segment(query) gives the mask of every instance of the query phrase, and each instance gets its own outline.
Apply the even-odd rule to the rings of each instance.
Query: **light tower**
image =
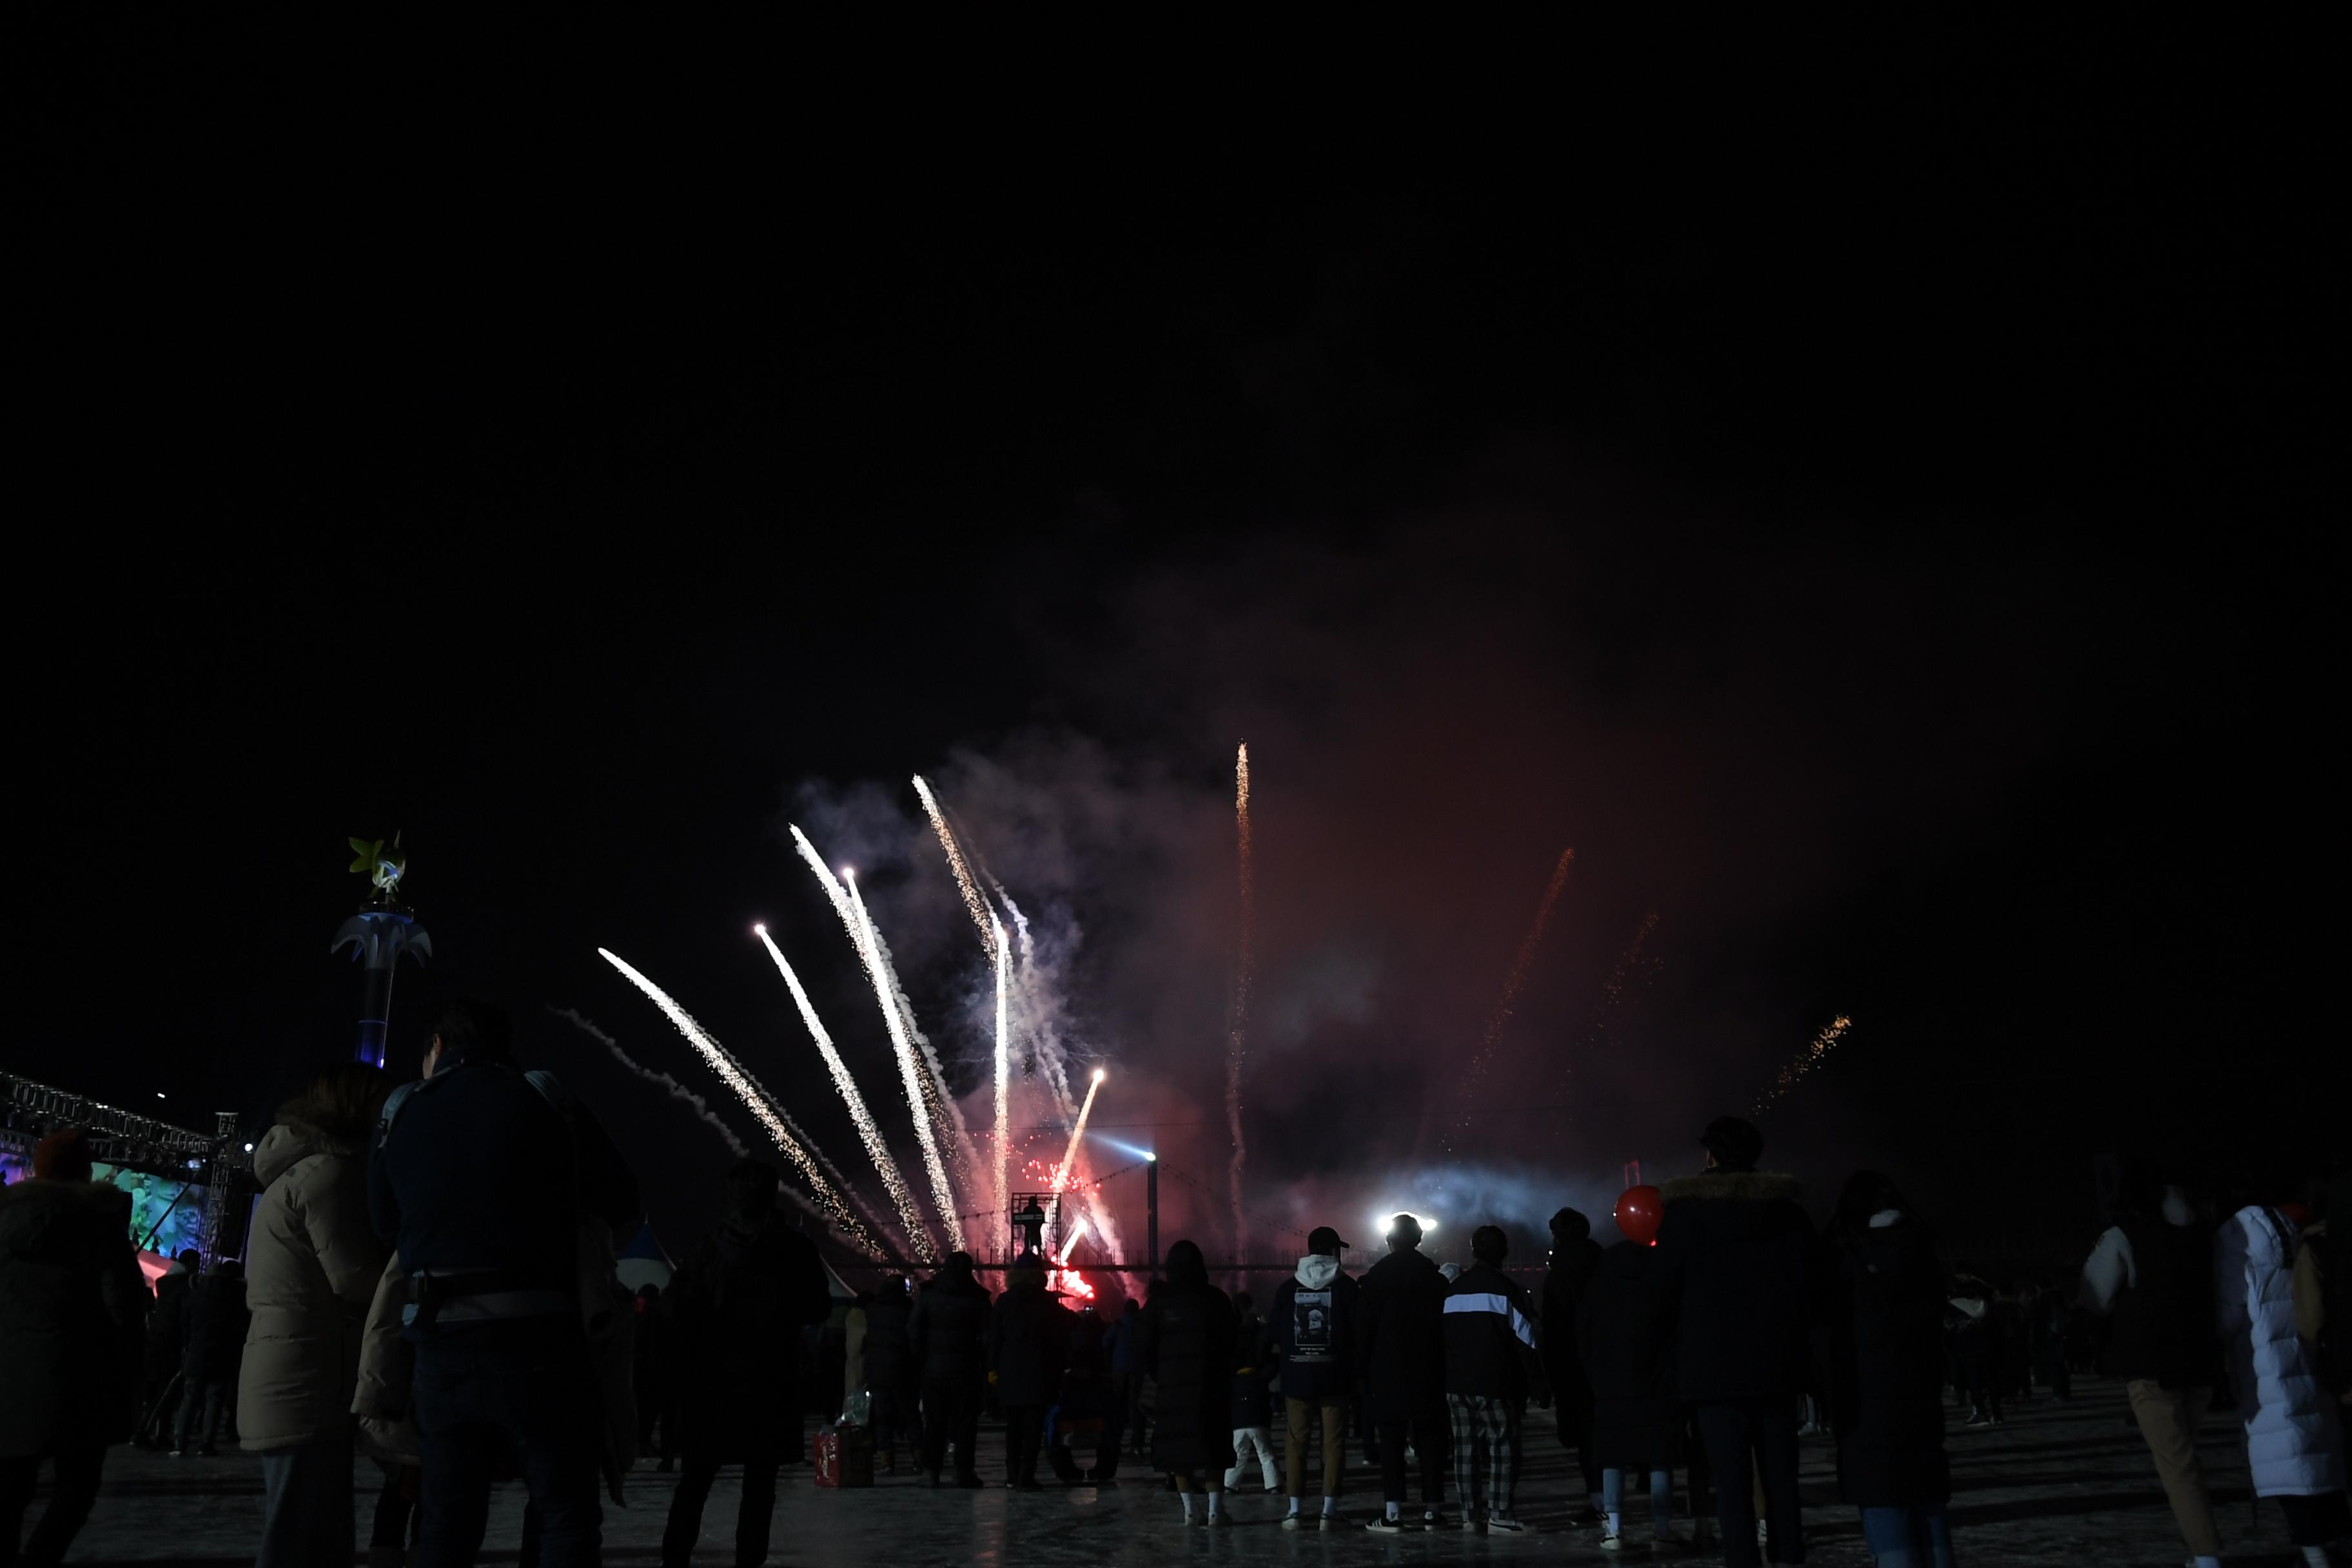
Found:
[[[351,945],[364,966],[366,975],[355,1059],[380,1068],[385,1065],[390,1005],[397,964],[402,953],[414,953],[420,963],[432,954],[429,934],[415,922],[413,910],[395,902],[399,885],[407,867],[397,833],[389,855],[382,840],[349,839],[355,857],[349,869],[368,875],[376,895],[339,928],[330,952]]]

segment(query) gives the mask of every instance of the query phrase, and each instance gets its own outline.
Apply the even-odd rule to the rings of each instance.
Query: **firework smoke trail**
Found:
[[[1230,1026],[1226,1101],[1232,1151],[1229,1173],[1229,1186],[1237,1258],[1247,1255],[1247,1229],[1241,1199],[1247,1149],[1243,1126],[1241,1089],[1246,1037],[1246,1022],[1251,984],[1255,916],[1254,862],[1250,814],[1250,778],[1246,742],[1238,747],[1236,767],[1237,870],[1240,921]]]
[[[982,899],[963,852],[925,778],[914,774],[912,784],[944,849],[963,901],[977,928],[990,960],[996,961],[1003,935]]]
[[[780,1107],[709,1034],[655,983],[608,950],[599,947],[596,952],[652,1000],[761,1123],[776,1145],[800,1171],[833,1224],[843,1235],[877,1256],[887,1256],[887,1249],[847,1206],[839,1190],[819,1167],[816,1158],[787,1125]]]
[[[856,1084],[797,977],[761,923],[752,928],[787,985],[814,1041],[852,1116],[860,1137],[896,1210],[918,1262],[930,1263],[937,1254],[933,1240],[920,1216],[897,1163],[891,1155]]]
[[[1750,1114],[1759,1116],[1791,1089],[1798,1081],[1822,1060],[1836,1046],[1851,1026],[1850,1016],[1840,1015],[1788,1063],[1782,1067],[1772,1088],[1759,1099]]]
[[[1010,1215],[1009,1173],[1011,1152],[1009,1138],[1009,1060],[1008,997],[1010,962],[1003,927],[992,912],[990,920],[993,933],[993,955],[996,981],[995,1036],[993,1062],[994,1190],[998,1212]]]
[[[1059,1114],[1065,1121],[1076,1117],[1076,1102],[1070,1090],[1067,1074],[1068,1055],[1054,1020],[1051,1000],[1040,994],[1045,985],[1034,965],[1034,950],[1028,920],[999,882],[982,869],[996,898],[1014,922],[1015,940],[1020,954],[1017,985],[1024,1024],[1022,1032],[1031,1039],[1033,1059],[1042,1064]]]
[[[638,1077],[663,1087],[671,1096],[690,1107],[698,1118],[711,1127],[738,1158],[749,1156],[750,1149],[741,1138],[711,1110],[705,1098],[683,1086],[672,1075],[646,1068],[626,1054],[617,1041],[576,1010],[548,1005],[548,1011],[568,1021],[602,1044],[621,1065]]]
[[[1469,1130],[1475,1099],[1538,950],[1549,918],[1566,883],[1575,853],[1572,847],[1563,849],[1546,889],[1534,921],[1517,953],[1497,1006],[1464,1077],[1460,1115],[1446,1133],[1443,1142],[1448,1154],[1454,1152],[1454,1133]]]
[[[923,1067],[919,1103],[940,1131],[952,1132],[958,1142],[950,1151],[968,1164],[978,1160],[959,1108],[946,1090],[943,1071],[929,1043],[915,1021],[912,1007],[890,962],[889,952],[869,921],[861,922],[862,901],[856,894],[853,878],[847,887],[832,872],[797,825],[788,829],[802,858],[817,876],[851,939],[889,1023],[895,1015],[894,1030],[902,1029],[920,1049]]]
[[[861,951],[868,959],[868,968],[900,1068],[903,1089],[913,1117],[928,1174],[952,1249],[962,1250],[965,1245],[955,1191],[950,1184],[925,1102],[922,1076],[902,1017],[893,1003],[880,965],[873,961],[877,940],[852,880],[849,894]]]

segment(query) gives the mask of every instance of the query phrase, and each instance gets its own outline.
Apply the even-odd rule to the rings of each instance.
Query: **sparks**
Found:
[[[1247,1254],[1247,1228],[1241,1198],[1246,1156],[1242,1102],[1242,1086],[1252,973],[1255,914],[1254,860],[1250,811],[1250,773],[1245,741],[1237,750],[1235,801],[1239,926],[1230,1025],[1226,1100],[1231,1145],[1229,1188],[1237,1257]]]
[[[954,1191],[941,1158],[924,1093],[925,1084],[903,1016],[892,997],[877,956],[878,940],[853,881],[847,889],[859,944],[872,979],[900,1068],[904,1091],[911,1111],[934,1196],[953,1248],[962,1250],[965,1244]]]
[[[1455,1132],[1466,1132],[1472,1122],[1475,1100],[1529,971],[1550,913],[1563,889],[1574,858],[1573,847],[1563,850],[1544,892],[1534,921],[1517,952],[1495,1013],[1491,1016],[1477,1050],[1463,1077],[1459,1113],[1444,1142],[1448,1153],[1453,1152]]]
[[[753,929],[790,990],[805,1026],[850,1112],[861,1140],[899,1216],[900,1222],[919,1261],[931,1262],[937,1253],[929,1228],[924,1226],[898,1165],[887,1148],[856,1084],[793,969],[762,924]]]
[[[911,782],[945,852],[963,901],[979,932],[989,958],[994,962],[1003,947],[1003,930],[985,906],[963,852],[927,781],[918,773]]]
[[[1835,1047],[1851,1026],[1850,1016],[1839,1015],[1788,1063],[1781,1068],[1773,1086],[1756,1103],[1750,1114],[1759,1116],[1791,1089],[1797,1082],[1821,1062]]]
[[[1009,1171],[1009,1089],[1010,1058],[1008,1016],[1010,958],[1002,924],[992,913],[996,993],[993,1068],[993,1110],[995,1146],[993,1164],[996,1207],[1000,1214],[1010,1214]]]
[[[650,979],[608,950],[600,947],[595,951],[659,1007],[688,1041],[760,1121],[782,1152],[799,1170],[837,1228],[876,1255],[885,1255],[886,1249],[846,1205],[841,1194],[820,1168],[811,1149],[789,1129],[779,1106],[729,1052],[681,1006]]]

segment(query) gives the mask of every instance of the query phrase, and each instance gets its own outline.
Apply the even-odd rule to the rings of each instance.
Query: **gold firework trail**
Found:
[[[1250,771],[1245,741],[1238,746],[1236,770],[1237,875],[1240,921],[1234,984],[1230,1020],[1227,1086],[1227,1108],[1232,1151],[1229,1171],[1229,1185],[1237,1258],[1247,1256],[1247,1227],[1241,1199],[1247,1151],[1242,1115],[1242,1082],[1246,1044],[1246,1026],[1252,980],[1255,915],[1254,856],[1250,814]]]
[[[978,889],[970,865],[938,802],[926,780],[919,774],[912,778],[915,790],[944,850],[964,903],[977,929],[990,960],[995,962],[1003,936]]]
[[[1538,951],[1545,927],[1568,879],[1574,857],[1573,847],[1564,849],[1554,868],[1532,923],[1517,953],[1496,1008],[1490,1018],[1478,1048],[1464,1076],[1460,1114],[1444,1139],[1447,1152],[1454,1152],[1454,1133],[1468,1131],[1475,1100]]]
[[[1796,1083],[1822,1061],[1840,1042],[1853,1022],[1848,1016],[1839,1015],[1781,1068],[1773,1085],[1756,1103],[1750,1114],[1759,1115],[1790,1092]]]

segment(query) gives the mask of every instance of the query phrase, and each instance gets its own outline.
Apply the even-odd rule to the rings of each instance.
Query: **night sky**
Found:
[[[1059,976],[1081,1060],[1110,1068],[1097,1124],[1215,1184],[1234,918],[1232,748],[1252,745],[1258,909],[1247,1104],[1254,1212],[1360,1229],[1436,1137],[1559,854],[1578,857],[1473,1113],[1482,1173],[1449,1180],[1523,1227],[1565,1198],[1604,1207],[1624,1161],[1681,1171],[1708,1115],[1745,1109],[1832,1015],[1853,1032],[1761,1124],[1819,1198],[1857,1163],[1885,1164],[1958,1234],[2082,1234],[2095,1154],[2157,1146],[2218,1160],[2310,1143],[2344,1106],[2340,1029],[2309,1023],[2315,978],[2335,967],[2336,561],[2344,409],[2340,125],[2293,16],[2206,37],[2144,17],[1873,37],[1597,41],[1429,83],[1276,58],[1146,84],[1116,72],[830,69],[805,42],[701,39],[486,40],[465,72],[295,70],[289,39],[224,36],[172,13],[26,8],[9,26],[38,83],[16,115],[35,151],[13,377],[16,908],[10,1067],[187,1121],[235,1107],[256,1127],[305,1073],[348,1056],[361,979],[326,943],[362,895],[343,840],[403,832],[435,960],[398,982],[394,1063],[413,1061],[435,1001],[490,995],[622,1135],[667,1236],[696,1229],[724,1151],[546,1007],[578,1007],[646,1063],[719,1095],[660,1016],[594,956],[602,943],[647,970],[754,1067],[846,1169],[857,1148],[749,923],[772,925],[906,1155],[913,1146],[870,992],[783,824],[854,864],[957,1089],[984,1096],[981,952],[907,780],[930,777],[1011,892],[1067,943]],[[1163,1240],[1219,1207],[1174,1186]]]

